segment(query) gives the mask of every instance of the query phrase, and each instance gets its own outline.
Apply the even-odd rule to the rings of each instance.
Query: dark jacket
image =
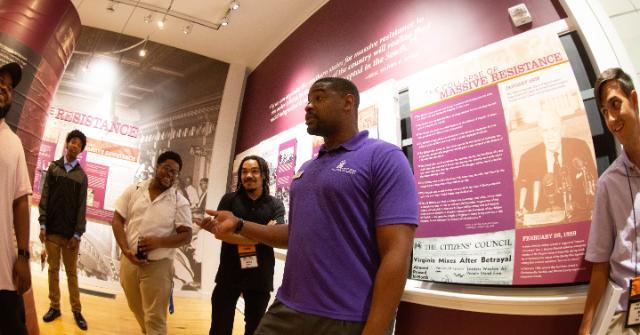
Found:
[[[40,214],[39,219],[40,224],[45,226],[47,234],[56,234],[69,238],[76,234],[80,236],[85,232],[86,220],[86,200],[87,196],[88,178],[79,163],[74,168],[67,173],[64,164],[64,157],[51,163],[48,168],[40,199],[39,210]]]

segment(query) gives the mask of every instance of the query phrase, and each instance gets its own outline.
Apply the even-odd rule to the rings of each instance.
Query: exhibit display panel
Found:
[[[597,175],[589,125],[576,80],[556,32],[550,27],[544,27],[501,41],[418,73],[410,79],[409,91],[412,109],[413,165],[419,192],[420,222],[416,235],[411,278],[447,282],[501,285],[526,285],[583,282],[588,279],[589,268],[584,260],[584,250],[587,242]]]
[[[548,3],[526,3],[537,17],[533,24],[516,31],[494,11],[475,7],[474,2],[459,2],[467,11],[463,14],[437,10],[437,5],[405,1],[391,5],[375,1],[366,4],[369,16],[355,20],[346,34],[337,33],[334,22],[351,19],[344,9],[357,7],[357,3],[329,2],[278,47],[250,76],[238,134],[239,140],[234,172],[240,159],[249,154],[263,155],[270,164],[274,180],[278,180],[280,145],[295,140],[295,170],[317,152],[322,140],[306,134],[303,119],[307,90],[316,79],[326,76],[340,76],[354,81],[364,97],[359,109],[359,128],[369,130],[370,135],[404,147],[401,137],[398,93],[406,92],[412,110],[409,141],[412,146],[411,158],[420,196],[420,221],[415,240],[410,277],[417,280],[490,285],[540,285],[587,282],[589,269],[583,258],[590,221],[590,214],[597,172],[587,114],[566,53],[558,37],[559,12]],[[477,35],[459,36],[462,31],[474,31],[472,22],[479,22],[481,13],[483,21],[492,27]],[[296,49],[308,36],[315,36],[313,45]],[[458,24],[454,32],[441,22],[447,19]],[[287,203],[286,191],[273,194]],[[376,21],[384,10],[386,20]],[[497,1],[495,7],[507,6]],[[360,26],[370,23],[366,31]]]

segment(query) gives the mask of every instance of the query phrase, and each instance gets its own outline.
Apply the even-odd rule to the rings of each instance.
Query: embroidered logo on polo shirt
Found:
[[[346,167],[344,166],[347,164],[346,160],[342,160],[336,167],[331,170],[333,171],[351,174],[353,175],[357,173],[358,172],[354,169]]]

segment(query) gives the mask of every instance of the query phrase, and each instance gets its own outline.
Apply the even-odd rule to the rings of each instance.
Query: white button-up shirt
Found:
[[[629,279],[636,276],[636,268],[640,272],[640,267],[638,263],[640,259],[639,241],[636,231],[640,217],[640,172],[629,159],[624,151],[620,155],[599,178],[597,186],[593,213],[585,259],[591,262],[610,262],[610,279],[627,291],[629,287]],[[627,311],[628,293],[623,293],[619,301],[617,311]]]
[[[176,235],[176,228],[180,226],[192,227],[192,218],[188,200],[172,187],[166,190],[151,201],[149,193],[151,179],[135,185],[129,186],[118,199],[115,204],[115,210],[126,220],[125,231],[129,248],[133,251],[137,251],[138,239],[142,236],[155,236],[162,237]],[[166,258],[173,258],[175,254],[175,248],[159,248],[148,253],[148,260],[158,260]]]

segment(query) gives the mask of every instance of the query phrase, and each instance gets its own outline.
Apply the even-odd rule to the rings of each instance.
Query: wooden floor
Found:
[[[62,335],[85,334],[105,335],[109,334],[126,335],[142,334],[133,315],[129,309],[123,294],[118,294],[115,299],[102,297],[81,293],[82,312],[88,324],[88,331],[82,331],[76,325],[70,308],[66,280],[61,280],[61,306],[62,316],[49,323],[43,323],[42,317],[49,307],[47,276],[46,272],[32,271],[32,279],[37,313],[41,335]],[[211,307],[209,299],[194,299],[175,297],[176,312],[168,317],[168,334],[187,335],[208,334],[210,323],[210,315]],[[234,324],[233,335],[240,335],[244,333],[244,326],[243,315],[237,311]]]

